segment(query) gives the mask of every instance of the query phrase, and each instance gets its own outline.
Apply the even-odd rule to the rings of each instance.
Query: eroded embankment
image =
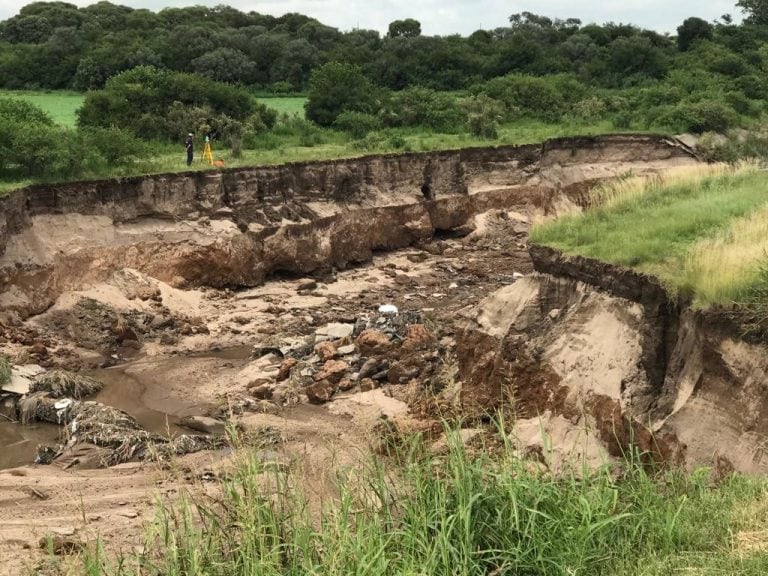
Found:
[[[624,173],[650,171],[694,160],[689,150],[676,141],[650,136],[610,136],[553,140],[541,145],[476,149],[433,153],[378,156],[358,159],[219,171],[174,174],[129,179],[32,187],[14,192],[0,201],[0,310],[24,317],[46,310],[61,293],[101,282],[117,270],[129,267],[176,286],[254,286],[276,272],[304,274],[370,260],[373,251],[397,249],[429,240],[436,232],[464,227],[477,214],[497,207],[547,215],[574,208],[594,182]]]
[[[473,399],[498,399],[513,382],[514,396],[521,416],[531,418],[544,414],[544,426],[553,436],[553,443],[572,456],[574,451],[597,460],[607,454],[619,456],[632,439],[640,448],[664,459],[692,465],[710,465],[722,472],[736,470],[751,473],[765,473],[768,463],[764,442],[768,431],[768,379],[768,355],[763,344],[747,342],[726,311],[696,311],[680,298],[671,298],[657,279],[621,267],[578,256],[567,256],[547,246],[529,245],[529,251],[536,274],[489,297],[474,315],[458,346],[477,352],[463,357],[462,371]],[[491,378],[484,377],[478,365],[484,358],[490,369]],[[493,310],[504,310],[503,319],[493,315]]]

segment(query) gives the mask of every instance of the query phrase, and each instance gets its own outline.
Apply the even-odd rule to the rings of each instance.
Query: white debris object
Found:
[[[385,304],[380,306],[379,307],[378,312],[382,314],[389,314],[396,315],[400,312],[397,307],[391,304]]]
[[[71,406],[72,402],[74,402],[70,399],[66,398],[58,401],[54,404],[54,408],[58,411],[64,410],[70,406]]]

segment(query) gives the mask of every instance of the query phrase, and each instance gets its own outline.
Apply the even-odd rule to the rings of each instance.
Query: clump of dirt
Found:
[[[146,340],[156,340],[166,344],[174,344],[180,335],[204,334],[209,332],[201,319],[172,313],[170,309],[155,301],[151,302],[152,312],[138,310],[118,311],[112,306],[89,297],[82,297],[70,308],[50,311],[45,321],[45,327],[52,332],[87,350],[103,352],[112,352],[119,347],[140,349]]]

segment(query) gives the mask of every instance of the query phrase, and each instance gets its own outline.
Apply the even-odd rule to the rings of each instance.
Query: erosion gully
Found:
[[[583,209],[595,185],[625,174],[651,174],[699,163],[693,151],[674,139],[643,135],[557,139],[538,145],[366,157],[355,159],[31,187],[0,198],[0,351],[16,362],[93,376],[105,386],[91,401],[126,411],[144,431],[175,438],[196,433],[178,424],[182,417],[226,419],[248,432],[276,431],[282,455],[301,456],[308,485],[322,492],[330,463],[350,465],[379,438],[382,420],[439,438],[442,416],[455,415],[469,438],[480,433],[495,409],[511,409],[515,415],[512,435],[524,454],[542,455],[543,430],[554,447],[545,464],[553,468],[578,458],[596,464],[618,456],[631,443],[660,461],[764,472],[762,383],[768,367],[763,349],[671,300],[652,279],[600,263],[570,257],[526,242],[531,224]],[[63,428],[52,424],[24,426],[0,421],[0,528],[0,549],[22,562],[20,545],[35,533],[83,515],[68,499],[73,490],[87,494],[84,530],[124,539],[137,525],[131,514],[119,515],[127,501],[141,514],[151,503],[151,487],[165,486],[149,463],[129,461],[109,470],[81,470],[76,457],[30,468],[39,444],[57,443]],[[180,467],[190,479],[214,475],[227,450],[184,455]],[[397,315],[378,312],[384,303],[397,307]],[[6,393],[6,406],[23,400]],[[21,519],[16,509],[22,501],[27,509]],[[34,496],[42,490],[57,503]]]

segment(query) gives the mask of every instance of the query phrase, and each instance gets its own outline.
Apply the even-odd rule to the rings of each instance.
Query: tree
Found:
[[[241,82],[247,84],[253,83],[256,75],[256,66],[242,51],[222,47],[203,54],[190,63],[192,70],[217,81],[231,83]]]
[[[368,113],[374,113],[376,96],[374,87],[357,66],[339,62],[330,62],[313,71],[309,84],[308,99],[305,106],[307,117],[321,126],[331,126],[342,112],[349,111]]]
[[[681,52],[687,51],[693,43],[699,40],[711,40],[713,37],[714,27],[709,23],[702,19],[695,17],[690,17],[684,21],[682,25],[677,28],[678,35],[677,40],[678,47]]]
[[[751,23],[761,25],[768,24],[768,0],[739,0],[736,5],[747,14],[747,20]]]
[[[421,26],[420,22],[414,19],[408,18],[409,19],[397,20],[390,23],[388,31],[388,36],[394,38],[400,37],[409,38],[416,37],[421,35]]]

